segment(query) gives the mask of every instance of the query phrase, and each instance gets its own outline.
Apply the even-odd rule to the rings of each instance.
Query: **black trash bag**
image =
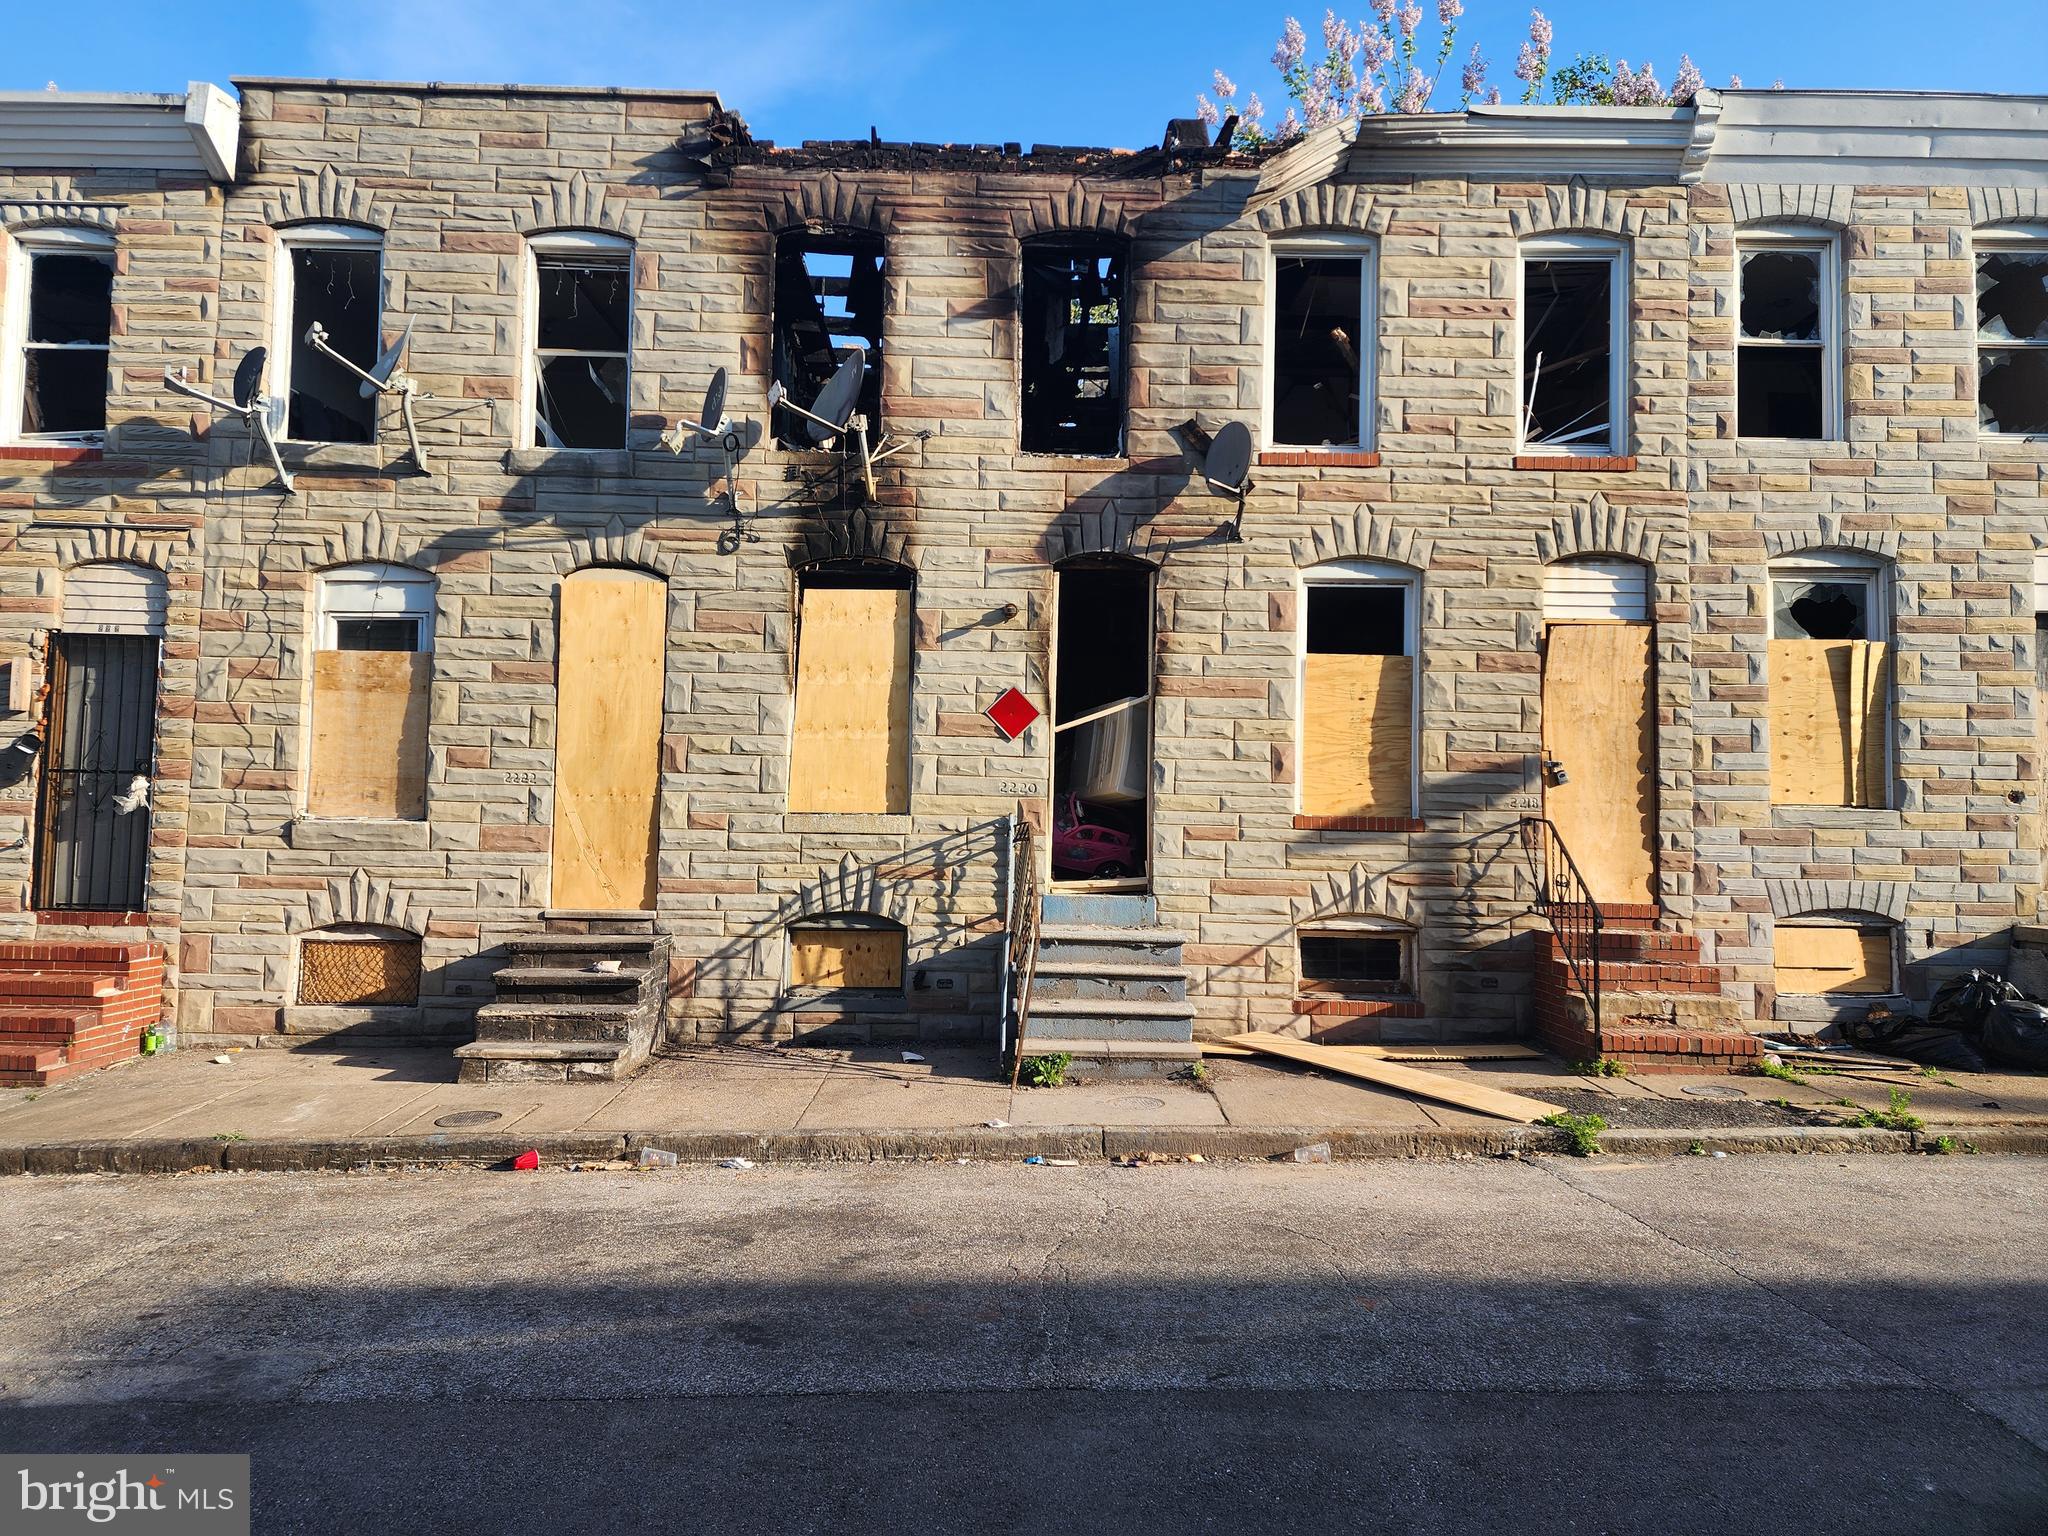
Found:
[[[2016,997],[1997,1002],[1985,1018],[1978,1041],[1985,1056],[1998,1065],[2031,1070],[2048,1070],[2048,1006]]]
[[[1939,988],[1928,1006],[1927,1023],[1933,1026],[1957,1031],[1972,1039],[1979,1036],[1992,1010],[2003,1000],[2020,998],[2017,990],[1989,972],[1973,969],[1953,977]]]
[[[1987,1070],[1987,1061],[1977,1048],[1957,1029],[1924,1023],[1909,1014],[1843,1021],[1840,1032],[1855,1045],[1879,1054],[1897,1057],[1945,1070],[1980,1072]]]

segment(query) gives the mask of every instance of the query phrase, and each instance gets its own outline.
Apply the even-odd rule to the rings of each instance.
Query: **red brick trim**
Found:
[[[64,446],[0,445],[0,462],[13,461],[58,464],[69,464],[99,462],[104,458],[103,449],[96,447]]]
[[[1362,832],[1418,832],[1426,829],[1422,819],[1411,817],[1362,816],[1310,816],[1297,814],[1293,818],[1293,826],[1297,830],[1355,831]]]
[[[57,911],[39,910],[34,913],[34,920],[38,927],[147,927],[151,920],[146,912],[109,911]]]
[[[1258,452],[1257,465],[1264,467],[1378,468],[1381,461],[1378,452],[1353,451],[1283,450],[1275,449]]]
[[[1297,1016],[1351,1018],[1379,1017],[1384,1018],[1420,1018],[1426,1016],[1422,1003],[1416,1000],[1302,997],[1295,1000],[1294,1009]]]
[[[1584,471],[1635,471],[1638,466],[1637,456],[1633,455],[1578,456],[1568,455],[1519,454],[1514,457],[1512,467],[1516,470]]]

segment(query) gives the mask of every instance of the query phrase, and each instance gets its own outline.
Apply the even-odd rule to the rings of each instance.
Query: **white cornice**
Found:
[[[96,171],[142,170],[197,173],[222,182],[233,178],[239,129],[239,104],[219,87],[194,81],[185,93],[75,93],[44,91],[0,92],[0,168]]]
[[[1344,167],[1349,174],[1616,175],[1676,181],[1680,177],[1696,135],[1693,108],[1546,108],[1502,106],[1473,108],[1463,113],[1378,115],[1362,120]]]

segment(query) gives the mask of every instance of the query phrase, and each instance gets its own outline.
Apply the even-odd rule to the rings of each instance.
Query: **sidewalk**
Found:
[[[0,1091],[0,1172],[176,1172],[204,1168],[354,1168],[368,1163],[496,1161],[533,1147],[549,1162],[617,1160],[651,1144],[691,1159],[818,1160],[1161,1156],[1268,1157],[1327,1140],[1335,1157],[1489,1155],[1561,1149],[1562,1132],[1479,1116],[1293,1066],[1238,1059],[1209,1061],[1206,1081],[1123,1079],[1011,1091],[987,1050],[925,1050],[923,1062],[903,1062],[900,1051],[702,1047],[666,1052],[626,1084],[459,1084],[446,1050],[235,1052],[225,1066],[196,1051],[138,1060],[46,1089]],[[2048,1076],[1895,1073],[1815,1076],[1795,1085],[1758,1076],[1587,1078],[1548,1060],[1430,1066],[1608,1120],[1603,1147],[1618,1152],[1911,1150],[1945,1134],[1985,1151],[2048,1152]],[[1883,1110],[1891,1087],[1904,1088],[1927,1125],[1922,1135],[1842,1126],[1854,1106]]]

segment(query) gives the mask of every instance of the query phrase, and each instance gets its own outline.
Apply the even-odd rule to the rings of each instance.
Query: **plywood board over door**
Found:
[[[1655,734],[1652,693],[1651,627],[1633,623],[1568,623],[1548,627],[1542,697],[1544,755],[1563,765],[1568,782],[1545,787],[1545,810],[1596,901],[1647,905],[1656,899],[1655,822]]]
[[[655,897],[660,754],[668,592],[661,577],[633,570],[601,568],[575,571],[561,585],[558,627],[556,768],[551,904],[560,909],[623,911],[652,910]]]

